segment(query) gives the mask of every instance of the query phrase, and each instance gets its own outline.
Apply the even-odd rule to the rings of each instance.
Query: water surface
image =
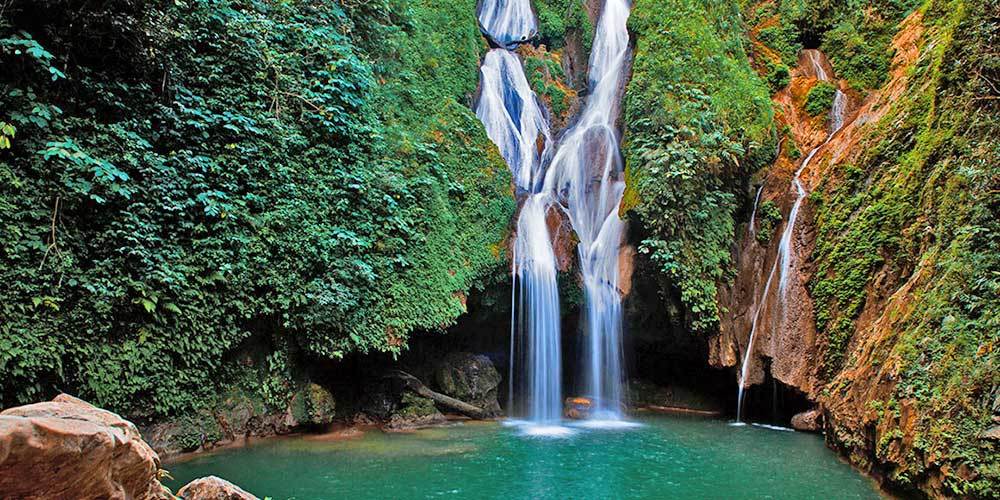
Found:
[[[305,499],[344,498],[601,498],[879,498],[873,483],[837,459],[817,435],[779,431],[752,426],[734,427],[724,421],[682,417],[650,416],[638,419],[642,426],[615,430],[577,428],[566,438],[527,437],[522,429],[493,423],[474,423],[418,431],[411,434],[384,434],[374,430],[357,439],[336,441],[299,438],[269,440],[241,449],[229,450],[166,466],[177,480],[168,483],[173,489],[199,476],[218,475],[261,497]]]

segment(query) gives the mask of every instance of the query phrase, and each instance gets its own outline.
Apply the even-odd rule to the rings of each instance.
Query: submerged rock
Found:
[[[185,500],[258,500],[258,498],[235,485],[227,481],[215,476],[208,476],[208,477],[197,479],[187,484],[178,491],[178,496]]]
[[[0,413],[0,494],[5,498],[40,499],[53,498],[166,499],[173,498],[159,483],[160,460],[155,452],[142,439],[136,427],[116,414],[98,408],[72,396],[61,394],[51,401],[12,408]]]
[[[497,396],[497,389],[501,381],[501,376],[487,356],[461,352],[448,354],[438,366],[435,375],[435,382],[442,393],[481,408],[491,416],[498,416],[501,411]]]
[[[579,420],[588,418],[590,415],[593,408],[593,403],[591,399],[583,397],[569,397],[564,402],[564,415],[566,418]]]
[[[795,429],[800,431],[817,432],[822,429],[822,413],[817,409],[813,409],[805,412],[799,413],[793,416],[791,420],[791,426]]]

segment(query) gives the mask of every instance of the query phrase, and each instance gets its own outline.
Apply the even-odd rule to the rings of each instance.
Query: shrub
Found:
[[[808,92],[805,107],[806,112],[813,117],[830,111],[835,95],[837,88],[830,82],[820,81]]]

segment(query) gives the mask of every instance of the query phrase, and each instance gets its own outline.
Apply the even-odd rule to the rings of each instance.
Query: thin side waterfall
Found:
[[[801,180],[801,175],[815,156],[834,136],[844,125],[847,102],[847,96],[838,89],[835,94],[830,113],[830,131],[824,142],[809,152],[795,173],[792,184],[795,189],[796,197],[780,240],[777,257],[770,271],[763,291],[757,304],[753,318],[750,336],[741,367],[738,388],[737,422],[741,422],[744,396],[750,358],[760,323],[761,316],[766,306],[774,278],[778,276],[779,297],[783,299],[786,293],[787,285],[793,266],[794,254],[791,241],[794,234],[797,219],[802,203],[808,194]],[[818,51],[810,50],[805,53],[818,79],[827,82],[830,78],[824,69]]]
[[[625,187],[622,177],[623,168],[618,135],[614,123],[619,111],[619,90],[622,84],[629,46],[629,37],[626,27],[631,8],[626,0],[607,0],[597,25],[590,61],[589,77],[591,92],[579,121],[563,137],[547,172],[543,190],[536,196],[548,198],[566,213],[579,240],[578,252],[585,295],[583,334],[585,338],[585,389],[593,404],[591,418],[616,420],[622,417],[623,372],[622,353],[622,298],[618,286],[618,257],[625,226],[617,212]]]
[[[757,210],[762,193],[764,186],[763,182],[758,189],[756,194],[751,216],[748,228],[748,235],[752,237],[755,236],[756,232],[755,223]]]
[[[498,46],[511,49],[533,37],[537,32],[537,21],[531,7],[530,0],[482,0],[479,7],[478,18],[481,31]]]
[[[482,121],[490,138],[497,146],[512,171],[516,186],[522,190],[533,191],[533,183],[540,180],[540,170],[551,142],[548,119],[535,94],[532,90],[525,76],[521,62],[517,55],[505,49],[493,49],[485,56],[481,69],[481,94],[476,110],[477,117]]]

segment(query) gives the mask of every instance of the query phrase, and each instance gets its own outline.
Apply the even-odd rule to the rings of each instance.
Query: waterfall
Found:
[[[518,374],[520,392],[529,396],[526,416],[532,422],[550,424],[559,421],[562,413],[561,386],[560,308],[556,275],[557,265],[547,224],[548,208],[542,197],[532,196],[525,201],[517,222],[517,236],[514,249],[514,271],[518,297],[513,305],[517,315],[512,326],[512,337],[518,338],[521,344],[518,352],[512,353],[512,360],[516,359],[525,365],[526,373],[520,374],[511,373],[512,381]]]
[[[753,318],[748,344],[741,367],[738,388],[737,422],[742,422],[742,406],[748,372],[748,368],[762,312],[765,309],[774,278],[778,275],[779,298],[785,299],[787,284],[794,265],[794,255],[792,241],[800,208],[808,193],[801,180],[801,175],[819,151],[830,142],[835,135],[844,125],[847,102],[847,96],[837,88],[830,112],[830,130],[825,140],[818,146],[810,151],[794,174],[792,185],[795,189],[796,197],[780,240],[777,257],[768,275],[763,292],[759,298]],[[822,81],[828,81],[829,77],[823,67],[819,51],[807,50],[806,55],[818,79]]]
[[[522,205],[516,228],[516,238],[512,254],[512,304],[508,411],[525,417],[534,424],[552,424],[560,421],[562,415],[560,320],[556,259],[547,222],[549,207],[544,197],[533,195],[541,188],[541,168],[547,160],[551,139],[547,114],[527,81],[520,59],[510,50],[531,36],[536,28],[536,21],[528,0],[482,2],[479,14],[480,25],[486,36],[503,46],[487,52],[481,67],[481,92],[475,112],[508,164],[519,192],[530,193]],[[523,404],[514,398],[515,392],[523,397]]]
[[[530,4],[530,0],[481,0],[478,15],[481,31],[497,45],[508,49],[512,49],[533,37],[537,32],[537,22]]]
[[[504,48],[489,51],[481,68],[482,90],[476,113],[513,171],[516,185],[527,194],[519,213],[513,255],[513,272],[510,391],[518,391],[526,401],[517,411],[533,423],[551,426],[562,417],[561,389],[560,310],[557,281],[557,264],[549,227],[549,214],[560,209],[567,217],[579,241],[577,246],[585,300],[582,328],[585,340],[585,390],[593,402],[592,419],[621,420],[623,391],[622,332],[622,299],[618,284],[618,257],[625,228],[617,212],[624,190],[623,167],[615,121],[619,112],[619,96],[627,61],[629,39],[626,24],[630,12],[627,0],[607,0],[597,24],[590,61],[590,97],[576,124],[564,134],[550,162],[548,152],[551,139],[547,118],[526,80],[518,57]],[[537,23],[527,1],[483,1],[478,18],[485,34],[508,49],[533,35]],[[540,173],[547,162],[544,179]]]
[[[623,168],[615,122],[619,109],[619,90],[623,82],[629,39],[626,25],[630,10],[626,0],[607,0],[597,25],[590,61],[590,96],[579,120],[565,135],[559,145],[546,176],[543,192],[538,196],[547,196],[566,213],[579,240],[578,253],[584,289],[585,382],[585,389],[594,404],[592,418],[619,419],[622,413],[623,376],[622,371],[622,298],[618,286],[618,257],[625,226],[617,212],[624,191]]]
[[[758,189],[756,194],[749,224],[748,229],[748,236],[752,237],[756,235],[755,223],[756,215],[760,199],[764,188],[763,182]]]
[[[532,184],[540,179],[540,169],[551,142],[548,119],[526,78],[519,57],[506,49],[492,49],[485,57],[481,69],[481,96],[475,112],[485,126],[488,136],[497,146],[512,171],[516,185],[519,189],[529,191],[533,189]]]

